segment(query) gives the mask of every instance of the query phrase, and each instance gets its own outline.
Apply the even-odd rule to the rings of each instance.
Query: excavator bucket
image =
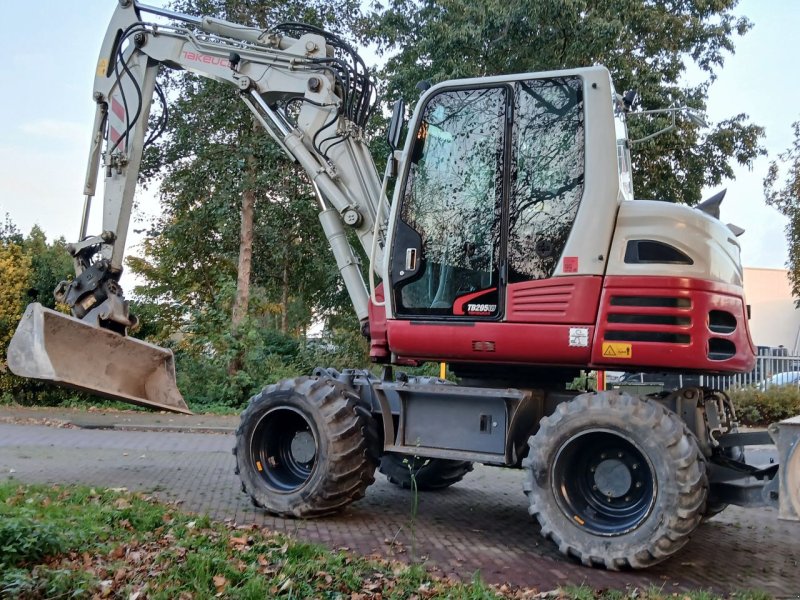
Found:
[[[769,429],[771,435],[776,444],[778,452],[778,459],[780,466],[779,518],[789,520],[800,521],[800,415],[771,425]]]
[[[37,303],[28,306],[8,347],[7,364],[10,370],[18,376],[50,381],[105,397],[156,409],[191,414],[176,384],[174,359],[171,351],[133,338],[120,335],[105,329],[89,325],[76,318],[48,309]]]

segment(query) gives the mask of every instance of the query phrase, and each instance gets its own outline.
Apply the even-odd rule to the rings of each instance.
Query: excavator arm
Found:
[[[171,352],[124,336],[135,322],[119,284],[127,236],[143,151],[165,125],[148,134],[149,109],[156,95],[164,105],[168,101],[156,82],[161,67],[184,70],[232,85],[257,120],[292,160],[308,174],[318,197],[320,220],[359,320],[367,320],[369,295],[354,251],[347,240],[346,227],[352,228],[375,265],[381,264],[385,221],[388,215],[388,203],[364,136],[364,128],[374,102],[374,89],[364,63],[347,43],[334,35],[307,25],[287,24],[266,30],[208,17],[194,17],[128,0],[120,0],[108,26],[96,68],[93,96],[96,108],[84,190],[85,199],[78,241],[68,247],[75,264],[75,278],[56,287],[56,298],[70,307],[73,318],[31,304],[9,348],[8,365],[18,375],[50,380],[143,405],[184,410],[186,406],[175,386]],[[104,181],[102,203],[102,232],[88,233],[89,218],[101,174]],[[293,119],[285,109],[289,102],[300,106]],[[122,391],[116,382],[129,381]]]
[[[319,196],[322,222],[360,320],[367,318],[367,292],[350,245],[336,243],[346,224],[354,229],[368,254],[371,248],[375,220],[388,203],[382,198],[381,183],[363,136],[363,128],[372,105],[372,85],[358,56],[343,42],[333,35],[309,27],[297,39],[279,32],[244,26],[209,17],[196,18],[129,1],[120,3],[111,20],[98,61],[94,87],[96,115],[84,193],[86,198],[79,242],[71,247],[76,260],[76,278],[64,291],[64,299],[81,319],[98,315],[127,327],[129,323],[123,307],[113,301],[101,306],[114,292],[103,288],[103,283],[117,279],[120,272],[135,189],[146,138],[149,110],[156,88],[156,76],[161,66],[185,70],[232,85],[259,122],[293,161],[297,161],[310,177]],[[101,168],[106,176],[103,203],[103,230],[99,235],[87,237],[88,216]],[[281,108],[289,101],[299,101],[301,109],[294,121]],[[148,14],[171,18],[172,25],[154,24],[143,19]],[[91,256],[102,256],[93,273]],[[351,53],[347,58],[338,57],[340,50]]]

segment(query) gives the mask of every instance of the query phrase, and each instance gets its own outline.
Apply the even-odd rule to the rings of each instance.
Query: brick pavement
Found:
[[[410,494],[391,485],[380,474],[365,498],[334,517],[309,521],[278,519],[254,509],[239,489],[238,479],[233,473],[232,436],[219,434],[61,429],[40,426],[0,424],[0,479],[13,477],[25,482],[79,483],[159,492],[171,499],[180,499],[187,510],[204,513],[218,519],[233,518],[239,523],[254,523],[293,534],[299,539],[321,543],[332,548],[346,547],[358,553],[388,555],[401,559],[422,561],[448,575],[467,579],[478,571],[486,581],[551,589],[559,585],[584,583],[595,587],[658,586],[669,592],[701,588],[724,592],[739,589],[761,589],[779,597],[800,598],[800,525],[778,521],[775,511],[730,508],[701,527],[687,547],[667,562],[643,572],[614,573],[585,568],[562,557],[550,543],[539,538],[538,528],[527,515],[527,501],[521,490],[522,472],[478,466],[464,481],[443,492],[420,494],[419,513],[412,530],[410,519]]]

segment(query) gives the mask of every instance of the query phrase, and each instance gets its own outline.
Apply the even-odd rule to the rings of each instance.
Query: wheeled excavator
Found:
[[[407,123],[403,103],[396,103],[386,138],[392,150],[382,179],[368,150],[365,126],[375,103],[374,85],[358,52],[337,36],[307,24],[285,23],[266,29],[182,14],[130,0],[118,0],[97,62],[93,97],[96,105],[78,241],[69,246],[76,274],[54,291],[71,316],[30,304],[7,351],[12,372],[159,409],[189,412],[176,384],[172,352],[126,335],[135,324],[119,283],[142,150],[157,130],[146,136],[153,97],[168,102],[156,83],[160,68],[183,70],[230,84],[261,126],[312,181],[319,206],[319,220],[381,376],[359,369],[325,369],[265,386],[242,414],[234,453],[243,488],[257,506],[283,517],[313,517],[331,514],[363,496],[379,466],[395,484],[408,486],[414,469],[421,488],[442,489],[461,479],[475,463],[523,469],[530,513],[561,552],[588,565],[612,569],[647,567],[672,555],[685,544],[702,521],[730,504],[777,507],[782,518],[797,521],[800,513],[800,420],[783,421],[762,432],[739,432],[731,399],[720,390],[691,387],[640,397],[617,391],[579,392],[567,386],[582,369],[651,370],[733,373],[752,370],[756,358],[748,327],[737,231],[719,221],[718,203],[690,206],[634,199],[625,103],[614,91],[608,71],[602,66],[441,82],[424,91]],[[406,375],[393,368],[446,360],[459,383]],[[748,464],[746,447],[776,443],[779,463]],[[100,176],[103,180],[101,233],[88,232],[89,214]],[[358,240],[368,260],[366,278],[349,240]]]

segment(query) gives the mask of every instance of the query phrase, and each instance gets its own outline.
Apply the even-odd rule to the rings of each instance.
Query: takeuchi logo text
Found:
[[[473,303],[469,303],[467,306],[467,312],[470,314],[491,314],[496,311],[497,305],[495,304]]]
[[[183,56],[185,60],[205,64],[207,64],[224,67],[230,67],[230,61],[226,58],[207,55],[191,51],[184,51]]]

